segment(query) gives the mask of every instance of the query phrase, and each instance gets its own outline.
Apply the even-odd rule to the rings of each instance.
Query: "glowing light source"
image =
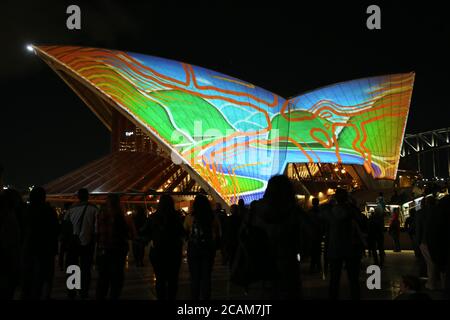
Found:
[[[180,62],[128,52],[70,46],[40,46],[35,49],[46,54],[40,55],[61,70],[69,69],[68,76],[83,79],[86,86],[91,86],[95,94],[112,100],[111,107],[131,118],[142,127],[145,134],[153,138],[162,149],[182,159],[186,170],[205,188],[228,204],[234,203],[241,198],[248,202],[261,197],[270,177],[284,172],[288,163],[305,163],[317,161],[336,164],[334,171],[339,172],[341,164],[362,165],[374,178],[395,179],[414,80],[414,73],[396,74],[359,79],[328,86],[288,99],[248,83],[210,70]],[[264,153],[264,161],[253,161],[248,159],[259,159]]]
[[[32,52],[34,52],[34,49],[32,45],[29,44],[27,45],[26,46],[27,51]]]

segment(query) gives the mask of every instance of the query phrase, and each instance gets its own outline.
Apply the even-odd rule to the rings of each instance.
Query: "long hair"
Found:
[[[203,227],[210,227],[214,217],[212,209],[210,203],[208,199],[205,195],[201,194],[200,194],[195,197],[192,209],[192,214],[195,220]]]
[[[128,235],[128,230],[126,220],[120,201],[120,197],[118,194],[114,194],[110,193],[112,194],[108,194],[107,201],[106,212],[109,214],[104,218],[109,219],[113,222],[113,237],[116,238],[115,240],[119,241],[119,236],[122,240],[122,236],[127,237]]]
[[[175,206],[173,198],[169,195],[161,195],[155,214],[155,218],[157,222],[158,223],[163,225],[164,227],[170,220],[175,214],[176,213],[175,208]]]

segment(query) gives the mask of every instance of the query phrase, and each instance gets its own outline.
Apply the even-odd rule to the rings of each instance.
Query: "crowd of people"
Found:
[[[352,300],[361,299],[360,277],[362,258],[368,256],[383,269],[385,258],[384,246],[385,204],[382,193],[377,200],[377,207],[366,217],[358,207],[355,200],[343,189],[337,189],[335,195],[328,202],[321,205],[318,199],[313,199],[311,207],[307,212],[299,206],[292,184],[286,176],[271,177],[262,199],[254,201],[247,207],[241,199],[228,213],[217,203],[214,210],[205,194],[196,195],[189,215],[183,216],[176,210],[174,201],[170,195],[161,195],[156,210],[149,218],[145,210],[139,209],[132,215],[125,214],[118,194],[110,194],[101,206],[90,204],[88,189],[79,189],[77,203],[67,206],[61,216],[47,203],[45,190],[37,186],[29,193],[29,202],[25,203],[17,191],[9,189],[0,193],[0,256],[0,299],[50,299],[52,290],[56,257],[60,268],[64,270],[70,265],[79,265],[81,273],[81,289],[67,291],[68,299],[89,299],[93,266],[96,265],[97,278],[95,292],[95,299],[120,299],[124,284],[126,259],[129,253],[133,254],[136,267],[144,267],[145,247],[149,246],[149,259],[154,271],[156,297],[161,300],[173,300],[177,298],[178,280],[184,249],[186,244],[192,299],[207,300],[211,298],[211,278],[217,251],[223,265],[228,267],[231,282],[247,290],[253,284],[261,285],[261,299],[302,299],[301,264],[309,260],[309,270],[312,274],[321,272],[329,276],[329,299],[339,299],[341,276],[345,266]],[[426,198],[420,211],[412,210],[404,226],[413,244],[416,257],[427,277],[426,290],[444,289],[449,291],[450,240],[448,231],[450,227],[450,206],[449,195],[438,201],[433,197]],[[406,275],[402,278],[402,299],[423,298],[417,277]],[[395,251],[400,251],[400,229],[399,211],[394,209],[387,231],[392,238]]]

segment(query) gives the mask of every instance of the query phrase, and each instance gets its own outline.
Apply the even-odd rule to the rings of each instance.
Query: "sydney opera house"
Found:
[[[244,81],[207,69],[181,62],[129,52],[103,49],[67,46],[35,46],[34,50],[73,90],[111,132],[111,154],[93,162],[48,184],[46,188],[53,198],[71,197],[79,187],[87,187],[92,193],[124,192],[130,201],[139,201],[139,195],[150,190],[186,195],[203,189],[217,201],[228,206],[242,199],[247,203],[262,196],[269,178],[277,174],[287,174],[295,181],[302,194],[317,194],[344,184],[351,187],[375,189],[392,182],[396,176],[413,87],[414,73],[394,74],[354,80],[331,85],[290,98],[285,98]]]

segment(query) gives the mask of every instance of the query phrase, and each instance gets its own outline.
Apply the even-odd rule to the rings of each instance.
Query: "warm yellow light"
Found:
[[[344,170],[343,168],[341,171],[342,174],[345,174],[346,172],[345,168]]]

